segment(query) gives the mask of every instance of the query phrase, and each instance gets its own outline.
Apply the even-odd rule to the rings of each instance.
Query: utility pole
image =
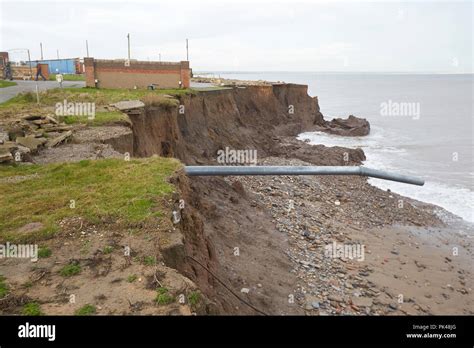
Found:
[[[27,49],[28,55],[29,67],[31,79],[33,76],[32,69],[31,60],[30,51],[31,50]]]
[[[187,59],[185,60],[189,61],[189,56],[188,43],[188,39],[186,39],[186,55]]]
[[[161,63],[161,53],[159,53],[159,60]]]
[[[40,46],[41,56],[41,60],[43,60],[43,47],[41,42],[40,41]]]
[[[88,40],[86,40],[86,49],[87,57],[89,57],[89,53]]]
[[[60,59],[59,56],[59,51],[57,48],[57,59],[59,60]]]
[[[130,60],[130,35],[128,32],[127,36],[128,42],[128,60]]]

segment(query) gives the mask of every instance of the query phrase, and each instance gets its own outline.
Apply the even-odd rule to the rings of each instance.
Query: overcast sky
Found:
[[[131,35],[131,57],[142,60],[157,60],[160,52],[163,61],[186,60],[185,38],[189,38],[189,51],[191,67],[196,71],[331,71],[450,72],[454,73],[473,72],[473,22],[474,10],[472,1],[425,1],[409,2],[381,1],[374,2],[356,1],[322,1],[206,0],[128,1],[74,1],[65,2],[0,0],[0,51],[29,47],[33,59],[40,59],[40,42],[43,42],[44,58],[56,58],[58,48],[60,57],[82,57],[86,55],[85,39],[89,40],[89,55],[98,58],[125,58],[127,54],[127,32]],[[26,59],[25,51],[11,51],[12,58]]]

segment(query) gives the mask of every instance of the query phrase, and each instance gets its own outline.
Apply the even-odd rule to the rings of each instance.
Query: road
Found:
[[[18,85],[4,88],[0,88],[0,104],[12,98],[18,94],[22,92],[35,92],[37,84],[40,91],[59,87],[59,84],[55,81],[30,81],[14,80]],[[85,86],[85,81],[63,81],[63,87],[75,87],[79,88]]]

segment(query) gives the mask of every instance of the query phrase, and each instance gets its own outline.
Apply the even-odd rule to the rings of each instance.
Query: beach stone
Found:
[[[338,302],[343,302],[343,300],[341,296],[335,295],[331,295],[329,297],[328,295],[328,299],[331,301]]]
[[[373,302],[373,301],[371,298],[367,297],[353,297],[352,300],[352,302],[355,306],[360,307],[368,307],[372,306]]]

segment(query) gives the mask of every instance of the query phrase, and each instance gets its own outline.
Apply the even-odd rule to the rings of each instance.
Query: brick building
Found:
[[[86,78],[86,86],[90,87],[107,88],[145,88],[153,84],[157,88],[186,88],[190,87],[191,72],[188,61],[174,62],[154,62],[131,60],[106,60],[90,58],[84,58],[84,63]]]

